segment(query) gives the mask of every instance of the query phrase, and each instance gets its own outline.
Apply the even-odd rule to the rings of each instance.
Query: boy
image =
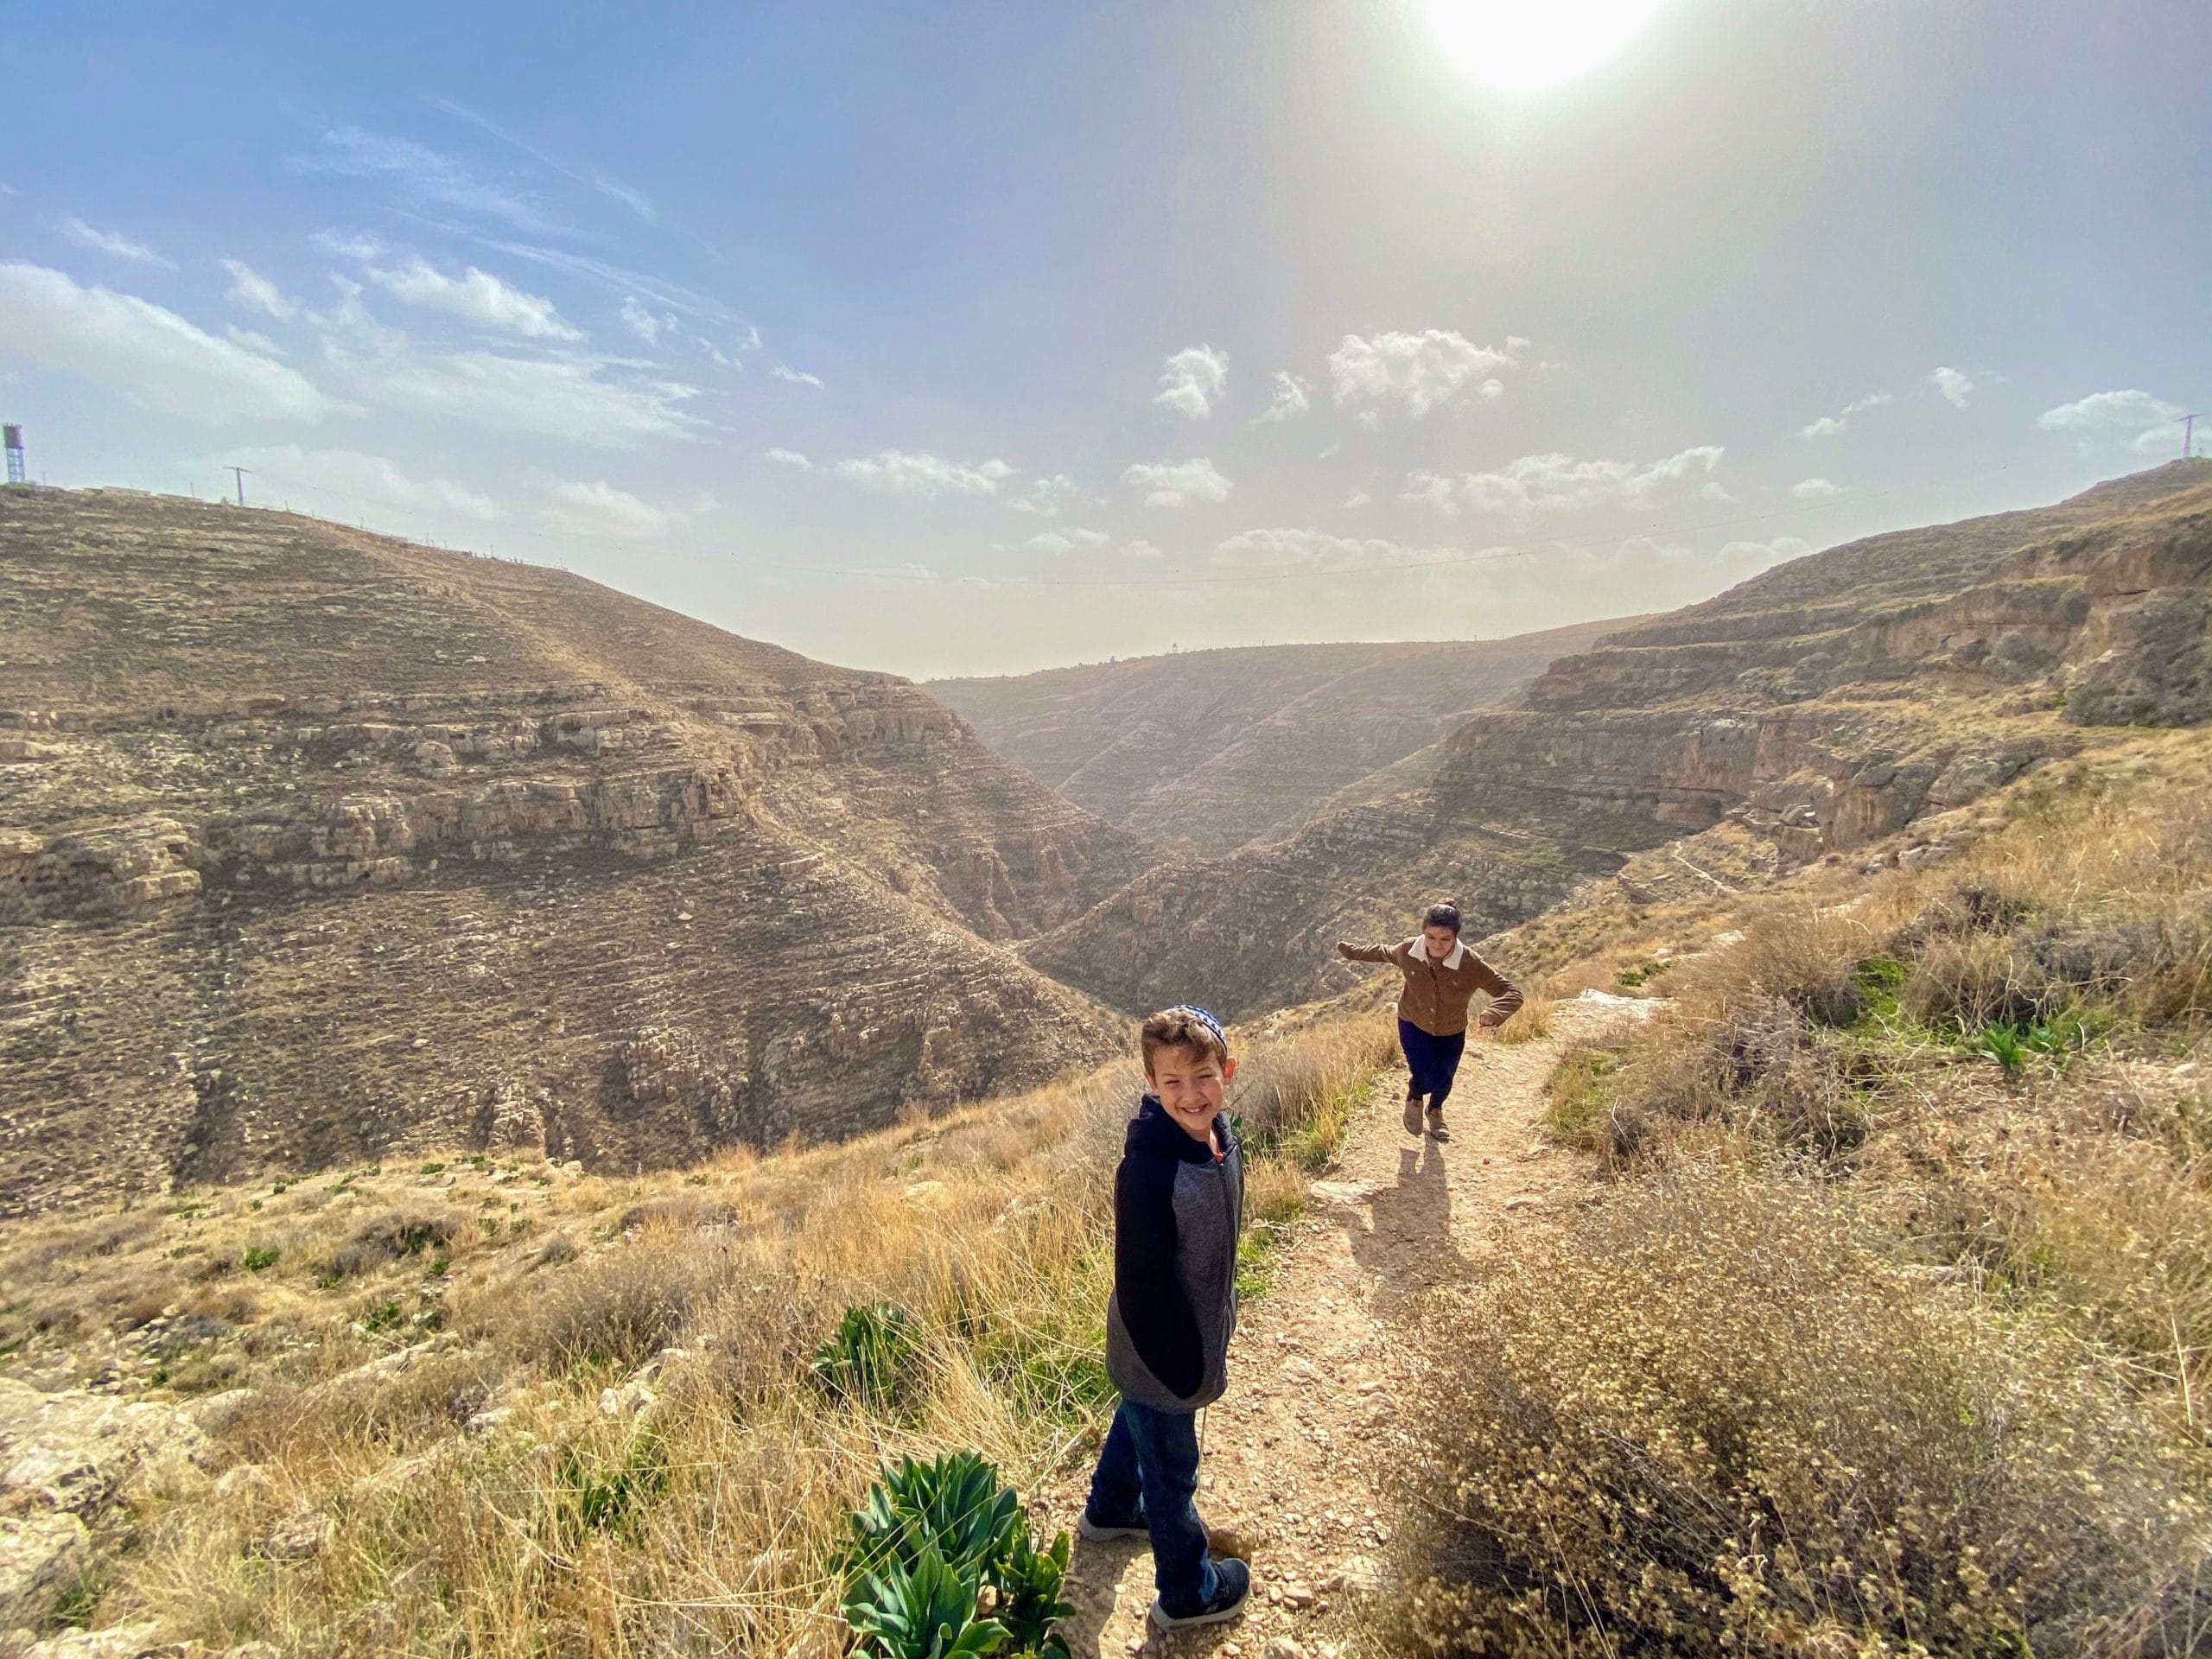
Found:
[[[1147,1091],[1128,1129],[1116,1180],[1115,1284],[1108,1308],[1106,1358],[1109,1374],[1122,1397],[1099,1459],[1078,1531],[1090,1541],[1148,1535],[1154,1551],[1157,1590],[1150,1618],[1165,1630],[1227,1621],[1241,1614],[1251,1587],[1249,1567],[1240,1559],[1208,1560],[1206,1532],[1193,1507],[1199,1460],[1195,1414],[1224,1392],[1226,1353],[1236,1316],[1236,1255],[1243,1196],[1243,1153],[1221,1109],[1224,1090],[1236,1071],[1221,1025],[1205,1009],[1177,1006],[1147,1018],[1140,1035]]]

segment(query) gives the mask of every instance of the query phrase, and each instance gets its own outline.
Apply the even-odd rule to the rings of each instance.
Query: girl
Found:
[[[1460,941],[1461,917],[1456,905],[1448,899],[1427,907],[1420,934],[1389,947],[1363,947],[1339,942],[1337,952],[1347,961],[1394,963],[1404,976],[1397,1008],[1399,1035],[1410,1074],[1407,1100],[1408,1129],[1412,1131],[1425,1096],[1427,1132],[1439,1140],[1449,1139],[1441,1115],[1464,1051],[1471,997],[1478,989],[1492,999],[1475,1023],[1483,1030],[1495,1029],[1523,1004],[1522,994]]]

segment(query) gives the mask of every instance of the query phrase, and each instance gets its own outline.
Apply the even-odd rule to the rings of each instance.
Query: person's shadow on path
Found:
[[[1418,1147],[1401,1147],[1397,1185],[1375,1192],[1367,1205],[1369,1226],[1362,1229],[1353,1217],[1346,1217],[1349,1247],[1357,1263],[1376,1276],[1376,1312],[1387,1320],[1399,1316],[1409,1299],[1418,1298],[1433,1285],[1457,1275],[1463,1266],[1450,1231],[1451,1200],[1443,1144],[1426,1138]]]

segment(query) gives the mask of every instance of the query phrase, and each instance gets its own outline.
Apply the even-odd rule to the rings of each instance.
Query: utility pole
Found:
[[[237,492],[236,505],[241,507],[245,505],[243,488],[243,480],[244,469],[240,467],[234,466],[230,468],[234,474]]]
[[[2193,458],[2193,422],[2205,412],[2190,412],[2182,417],[2184,429],[2183,459]]]

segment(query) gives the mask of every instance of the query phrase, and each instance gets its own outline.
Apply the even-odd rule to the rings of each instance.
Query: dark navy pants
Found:
[[[1192,1503],[1198,1478],[1199,1448],[1193,1414],[1164,1412],[1126,1399],[1119,1405],[1097,1464],[1089,1497],[1089,1513],[1101,1525],[1131,1522],[1141,1510],[1154,1552],[1156,1585],[1163,1607],[1172,1615],[1186,1616],[1199,1610],[1216,1592],[1217,1572],[1206,1554],[1206,1534]]]
[[[1429,1034],[1410,1021],[1401,1019],[1398,1023],[1401,1043],[1411,1076],[1408,1093],[1426,1096],[1431,1109],[1440,1109],[1451,1093],[1467,1039],[1464,1032],[1443,1037]]]

